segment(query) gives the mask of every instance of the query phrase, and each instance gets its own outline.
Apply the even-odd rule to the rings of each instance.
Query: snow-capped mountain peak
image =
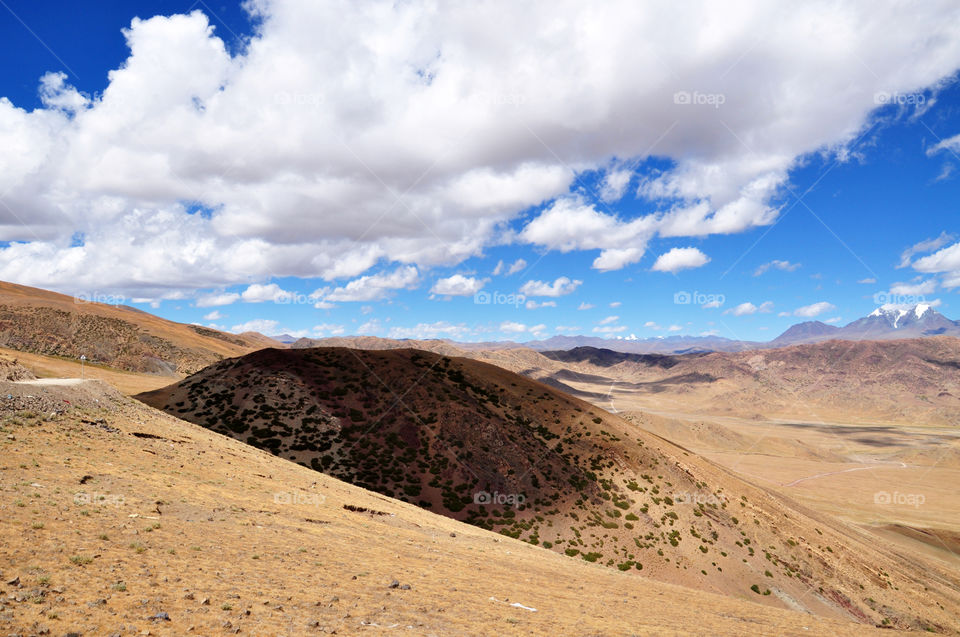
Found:
[[[869,314],[868,317],[875,317],[885,319],[893,329],[898,329],[902,327],[906,324],[911,324],[917,321],[934,319],[939,316],[931,304],[924,303],[920,303],[912,306],[896,304],[886,304],[879,307]]]
[[[934,303],[908,304],[885,304],[875,309],[868,315],[839,328],[829,329],[826,325],[815,323],[801,323],[790,328],[774,341],[778,343],[791,342],[795,343],[812,342],[830,339],[855,340],[879,340],[912,338],[941,335],[960,336],[960,321],[950,320],[936,310]]]
[[[899,321],[906,315],[912,312],[914,308],[907,309],[900,305],[889,304],[885,304],[871,312],[869,316],[887,319],[895,330],[898,327]]]

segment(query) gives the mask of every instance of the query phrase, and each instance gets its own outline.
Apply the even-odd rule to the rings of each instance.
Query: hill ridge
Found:
[[[218,360],[244,354],[267,345],[280,346],[276,341],[255,333],[236,335],[197,325],[176,323],[134,308],[105,304],[30,287],[0,282],[0,346],[24,352],[77,359],[84,355],[91,363],[100,363],[122,370],[172,376],[192,373]]]

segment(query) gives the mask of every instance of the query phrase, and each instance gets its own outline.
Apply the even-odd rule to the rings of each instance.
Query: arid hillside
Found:
[[[753,592],[708,593],[654,581],[635,571],[626,573],[564,556],[366,491],[131,401],[99,382],[30,386],[2,383],[0,394],[17,393],[18,401],[0,403],[0,633],[40,635],[336,634],[343,635],[389,632],[420,635],[700,635],[855,636],[892,634],[850,620],[842,621],[761,605]]]
[[[334,349],[266,350],[218,363],[170,387],[139,396],[142,400],[175,415],[353,484],[582,561],[664,581],[755,600],[764,604],[878,625],[955,631],[960,591],[955,576],[935,571],[869,543],[863,534],[727,473],[719,467],[578,399],[490,364],[414,350],[363,351]]]
[[[624,405],[675,412],[745,417],[822,418],[840,417],[863,421],[918,422],[942,424],[956,423],[960,414],[960,338],[938,337],[889,341],[838,341],[741,352],[676,355],[628,354],[592,348],[539,353],[528,350],[485,352],[479,357],[613,409],[622,409]]]
[[[75,359],[83,355],[93,364],[100,364],[123,370],[168,375],[189,374],[223,358],[241,355],[262,347],[281,345],[271,339],[255,333],[234,335],[203,327],[172,322],[132,308],[91,302],[39,289],[0,282],[0,347],[21,351]]]

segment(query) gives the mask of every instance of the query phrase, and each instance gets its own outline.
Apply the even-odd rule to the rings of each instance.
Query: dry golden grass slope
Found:
[[[127,371],[144,372],[174,376],[192,373],[223,358],[240,355],[266,346],[283,347],[278,342],[256,333],[234,335],[203,327],[172,322],[129,307],[102,304],[30,287],[0,281],[0,347],[74,360],[84,355],[92,362]]]
[[[151,405],[351,483],[555,551],[573,561],[593,562],[631,574],[836,618],[851,618],[868,625],[948,631],[960,628],[960,587],[955,573],[891,551],[856,528],[804,508],[602,410],[537,382],[483,362],[413,350],[362,351],[338,348],[264,350],[216,364],[168,388],[139,396]]]
[[[892,633],[848,621],[832,620],[663,583],[576,560],[360,489],[131,401],[96,380],[77,385],[20,385],[4,382],[0,394],[16,396],[0,403],[0,633],[27,635],[308,635],[312,634],[507,635],[863,635]]]

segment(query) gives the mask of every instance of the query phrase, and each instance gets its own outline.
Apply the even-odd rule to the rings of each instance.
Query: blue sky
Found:
[[[897,9],[885,9],[854,37],[823,35],[819,19],[840,28],[855,17],[823,5],[784,19],[780,9],[758,7],[743,15],[707,14],[711,32],[672,26],[669,5],[642,9],[626,4],[606,16],[576,14],[590,9],[568,6],[569,34],[541,33],[538,10],[513,16],[514,31],[480,9],[431,9],[418,3],[366,12],[295,0],[238,3],[104,2],[92,7],[3,1],[0,18],[0,169],[0,278],[97,300],[131,304],[174,320],[241,330],[313,336],[366,333],[383,336],[525,341],[561,333],[640,338],[686,334],[768,341],[795,322],[813,319],[845,324],[886,303],[930,302],[950,318],[960,318],[960,250],[957,214],[960,136],[957,18],[930,8],[904,30]],[[645,29],[660,53],[656,62],[633,45]],[[575,27],[593,20],[605,27],[602,38]]]
[[[59,2],[32,2],[28,0],[3,0],[0,28],[0,49],[3,61],[3,95],[19,106],[31,108],[43,107],[37,90],[39,77],[50,71],[62,71],[68,74],[70,82],[82,91],[92,94],[102,92],[108,83],[107,72],[120,64],[130,54],[121,30],[128,28],[133,17],[148,18],[159,14],[188,13],[195,9],[203,10],[217,27],[218,33],[234,49],[240,48],[253,33],[253,25],[247,13],[236,3],[164,0],[140,0],[134,3],[124,0],[103,0],[93,3]]]

